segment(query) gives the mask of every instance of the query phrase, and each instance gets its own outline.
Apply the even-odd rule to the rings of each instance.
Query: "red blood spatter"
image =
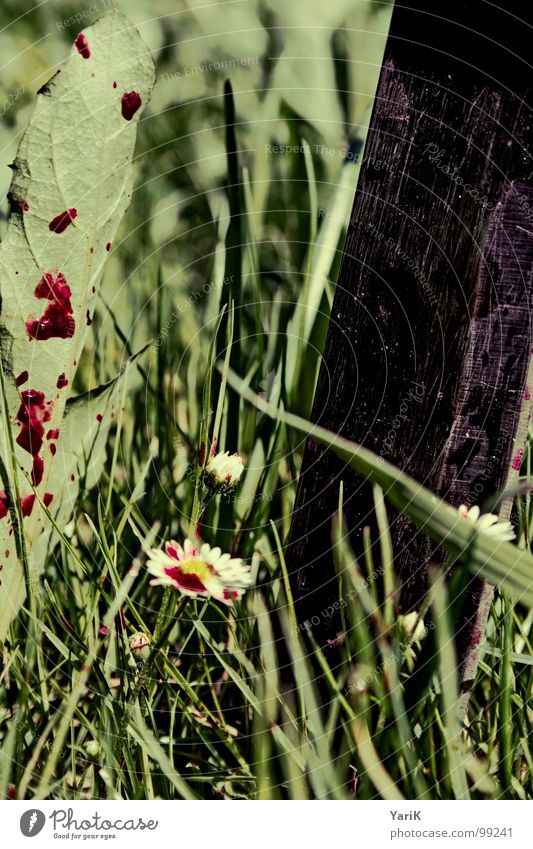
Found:
[[[117,88],[117,83],[115,80],[113,83],[113,88],[117,89],[115,88]]]
[[[101,422],[102,420],[102,413],[101,415],[100,413],[96,415],[96,420],[97,422]]]
[[[165,567],[164,571],[167,576],[177,584],[180,588],[194,592],[198,592],[203,593],[207,592],[206,588],[202,583],[198,576],[193,573],[183,573],[181,568],[177,566],[178,567]]]
[[[69,382],[64,373],[61,373],[58,377],[56,385],[58,389],[59,389],[63,388],[67,386]]]
[[[50,451],[53,457],[56,453],[56,449],[57,451],[56,445],[53,443],[52,442],[49,446]]]
[[[46,435],[47,440],[54,440],[58,439],[59,435],[59,431],[60,432],[58,428],[54,428],[49,430]]]
[[[84,59],[88,59],[91,55],[87,40],[83,33],[79,33],[77,37],[74,42],[77,49],[80,54]]]
[[[48,507],[52,501],[54,497],[53,493],[45,492],[43,498],[43,502],[46,507]]]
[[[21,405],[16,416],[16,421],[22,426],[15,442],[34,457],[39,454],[42,446],[44,434],[44,423],[50,420],[50,411],[46,409],[44,394],[37,390],[32,389],[21,392]]]
[[[521,448],[517,453],[513,459],[512,464],[512,469],[515,470],[520,470],[522,462],[524,452]]]
[[[31,515],[35,501],[35,494],[24,496],[21,500],[21,505],[22,513],[23,517],[27,517]]]
[[[73,317],[73,311],[70,299],[71,291],[63,275],[59,272],[56,277],[50,273],[46,273],[44,278],[39,282],[34,293],[37,298],[51,301],[41,318],[36,320],[33,319],[26,321],[26,327],[29,337],[38,341],[47,340],[51,338],[72,338],[75,331],[75,321]]]
[[[49,421],[51,415],[50,402],[46,403],[44,394],[37,390],[32,389],[21,392],[21,405],[17,413],[16,420],[22,427],[15,441],[33,457],[32,472],[31,476],[33,485],[37,486],[42,482],[44,463],[39,455],[42,447],[44,434],[44,423]]]
[[[131,120],[142,104],[142,101],[139,93],[134,91],[129,92],[124,92],[121,99],[121,107],[122,115],[127,121]]]
[[[89,327],[92,323],[92,319],[90,315],[90,311],[88,310],[87,309],[86,316],[86,322]]]
[[[29,374],[27,370],[23,370],[18,376],[15,381],[17,387],[23,384],[28,380],[29,376]]]
[[[109,252],[110,250],[112,245],[111,242],[107,242],[109,243],[106,243],[106,251]]]
[[[6,492],[1,490],[0,495],[0,519],[5,518],[9,511],[9,500]]]
[[[61,213],[49,222],[49,230],[56,233],[63,233],[66,229],[73,221],[77,216],[77,212],[76,208],[71,208]]]
[[[24,201],[21,206],[22,206],[22,211],[24,212],[28,212],[29,210],[29,205],[27,201]]]
[[[31,477],[33,486],[36,487],[41,483],[43,475],[44,467],[44,463],[41,457],[37,456],[33,460]]]

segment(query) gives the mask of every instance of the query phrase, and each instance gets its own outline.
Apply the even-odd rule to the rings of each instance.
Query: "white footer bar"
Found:
[[[482,801],[400,802],[286,802],[94,801],[56,802],[47,800],[40,802],[7,801],[0,803],[2,847],[32,846],[37,849],[65,844],[121,846],[125,849],[181,847],[188,849],[359,849],[381,849],[385,847],[448,847],[452,849],[483,847],[533,848],[533,802]]]

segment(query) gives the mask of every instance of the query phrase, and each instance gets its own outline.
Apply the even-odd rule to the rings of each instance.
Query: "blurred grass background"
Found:
[[[310,144],[319,207],[325,207],[341,169],[344,153],[355,140],[364,140],[369,108],[377,81],[391,9],[390,4],[353,0],[334,0],[326,4],[313,0],[305,4],[243,0],[220,2],[161,0],[111,4],[110,0],[36,3],[5,1],[0,10],[0,54],[2,58],[0,102],[9,105],[0,119],[0,197],[5,197],[11,176],[7,164],[13,160],[18,141],[30,115],[36,92],[51,75],[79,31],[115,4],[136,24],[156,59],[158,79],[148,112],[143,117],[137,150],[134,199],[121,235],[107,264],[103,290],[105,299],[121,319],[134,348],[158,333],[155,277],[159,269],[167,305],[179,303],[186,318],[173,328],[175,344],[185,350],[206,317],[212,316],[218,298],[206,298],[201,288],[217,279],[217,266],[228,225],[227,174],[224,135],[223,79],[229,77],[233,86],[241,164],[251,178],[254,216],[251,223],[258,238],[258,275],[262,293],[270,300],[282,293],[285,300],[298,297],[303,260],[311,227],[311,199],[306,188],[305,154],[270,153],[269,146]],[[121,355],[110,324],[95,327],[102,356],[116,367]],[[250,268],[245,269],[245,289],[251,287]],[[8,205],[1,205],[4,222]],[[349,189],[356,183],[356,168]]]

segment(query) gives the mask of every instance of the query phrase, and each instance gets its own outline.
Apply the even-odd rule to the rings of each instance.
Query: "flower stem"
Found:
[[[132,715],[139,695],[143,686],[150,676],[165,633],[168,611],[174,591],[170,586],[165,588],[150,643],[150,654],[146,660],[139,663],[136,679],[130,691],[120,724],[115,747],[115,754],[118,753],[121,742],[125,738],[129,722]],[[199,476],[195,486],[190,523],[193,534],[201,514],[205,507],[202,496],[202,485],[201,476]]]
[[[140,692],[143,686],[150,676],[160,645],[161,639],[163,635],[167,614],[172,594],[172,588],[167,587],[164,592],[163,598],[154,629],[150,642],[151,649],[148,658],[144,661],[141,660],[137,669],[137,676],[131,688],[125,708],[122,717],[117,735],[115,747],[115,754],[117,754],[121,744],[121,741],[125,739],[129,722],[132,715]]]

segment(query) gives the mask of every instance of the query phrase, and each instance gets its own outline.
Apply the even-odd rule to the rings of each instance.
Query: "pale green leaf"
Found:
[[[1,292],[0,341],[5,381],[4,413],[0,434],[1,470],[0,500],[11,509],[0,520],[0,548],[3,571],[0,593],[0,608],[15,612],[23,596],[22,569],[15,563],[25,544],[28,549],[43,530],[44,512],[30,507],[34,486],[42,501],[63,501],[62,482],[49,477],[61,442],[65,405],[94,312],[102,268],[132,194],[132,164],[138,120],[150,96],[154,78],[153,62],[147,46],[122,14],[114,9],[82,34],[67,59],[40,93],[17,155],[11,189],[12,214],[0,250],[0,282]],[[15,529],[22,512],[16,507],[17,491],[21,497],[24,533],[22,537]],[[6,615],[2,624],[1,637],[5,636]]]

